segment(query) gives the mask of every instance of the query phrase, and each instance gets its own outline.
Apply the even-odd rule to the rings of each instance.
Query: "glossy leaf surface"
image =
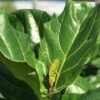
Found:
[[[80,73],[82,69],[82,66],[86,61],[88,57],[89,56],[87,56],[93,47],[94,46],[95,46],[98,35],[100,32],[100,26],[99,28],[100,23],[99,19],[100,15],[100,8],[99,6],[91,10],[91,7],[88,5],[84,3],[82,4],[76,5],[70,0],[68,1],[64,11],[63,12],[59,17],[55,18],[49,22],[48,21],[45,25],[45,34],[47,45],[50,61],[53,63],[55,59],[59,60],[60,64],[60,67],[56,69],[57,71],[57,77],[55,82],[54,85],[55,90],[61,90],[67,86],[73,83],[73,82],[77,77]],[[78,8],[78,7],[81,9],[80,11]]]
[[[35,42],[32,44],[30,39],[30,35],[24,33],[24,29],[22,30],[17,27],[17,26],[21,26],[24,27],[20,21],[16,16],[15,14],[8,18],[8,17],[5,13],[1,11],[0,14],[0,28],[1,26],[0,33],[0,53],[1,51],[0,57],[2,61],[13,74],[18,78],[25,81],[26,82],[30,85],[35,92],[36,94],[40,94],[36,92],[42,91],[40,92],[46,91],[46,89],[44,89],[43,81],[45,73],[44,70],[45,70],[45,66],[44,68],[41,66],[44,66],[41,61],[38,61],[35,56],[34,50]],[[34,20],[34,18],[32,19],[33,16],[30,19],[30,15],[27,20],[27,21],[30,20]],[[15,24],[12,24],[12,20],[14,20],[18,23]],[[30,33],[33,34],[40,36],[36,33]],[[38,76],[34,77],[34,73],[36,76],[36,73]],[[36,26],[32,27],[35,28],[39,28]],[[36,24],[36,22],[32,23],[35,24]],[[32,16],[31,12],[28,14],[31,14]],[[33,37],[34,39],[37,37]],[[46,20],[47,19],[43,20],[46,21]],[[38,74],[42,74],[40,75],[38,75]],[[40,19],[42,20],[41,17]],[[41,81],[40,83],[38,82]],[[36,85],[37,82],[37,87]],[[39,76],[39,80],[38,79]],[[38,89],[40,88],[40,90]],[[31,23],[30,24],[31,26]],[[40,84],[40,87],[39,86]]]

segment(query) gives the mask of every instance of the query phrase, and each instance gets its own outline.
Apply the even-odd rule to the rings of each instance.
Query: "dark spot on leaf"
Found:
[[[36,58],[38,58],[39,54],[39,52],[40,44],[36,44],[34,47],[34,50]]]

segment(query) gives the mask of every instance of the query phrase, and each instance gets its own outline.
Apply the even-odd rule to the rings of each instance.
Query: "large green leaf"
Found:
[[[39,28],[39,30],[36,29],[35,30],[37,30],[37,33],[39,33],[41,37],[44,37],[40,40],[42,41],[38,44],[34,42],[33,45],[35,43],[36,44],[35,47],[36,47],[35,52],[37,58],[41,61],[45,63],[46,63],[47,66],[48,62],[48,60],[47,62],[48,57],[46,57],[47,53],[46,46],[46,42],[44,36],[44,28],[43,24],[47,21],[51,19],[51,17],[45,12],[37,10],[33,9],[35,10],[20,10],[15,12],[14,15],[16,15],[18,17],[24,28],[25,33],[31,34],[30,35],[34,32],[34,27],[31,23],[33,22],[29,20],[34,20],[35,18],[36,23]],[[39,48],[40,46],[40,50]]]
[[[39,28],[37,28],[36,23],[33,16],[30,17],[31,14],[32,16],[31,12],[27,13],[28,11],[26,12],[27,14],[27,21],[28,25],[30,24],[30,26],[28,30],[28,33],[29,31],[31,35],[27,34],[23,33],[26,31],[22,30],[21,30],[17,27],[18,25],[21,26],[21,22],[16,22],[19,21],[19,19],[14,15],[11,16],[11,18],[6,15],[5,12],[1,11],[0,12],[0,53],[0,57],[2,61],[13,74],[18,78],[22,80],[23,80],[28,83],[38,96],[39,94],[39,90],[41,93],[45,93],[47,92],[46,87],[45,89],[43,82],[46,71],[45,73],[45,67],[43,63],[42,65],[42,62],[36,59],[35,54],[33,51],[35,42],[34,40],[33,46],[30,40],[30,38],[32,34],[36,34],[31,39],[36,40],[37,35],[40,43],[40,38],[38,32],[35,31],[38,31],[33,29]],[[12,20],[16,20],[15,24],[12,24]],[[31,25],[35,24],[34,27]],[[33,23],[28,23],[32,21]],[[47,20],[42,19],[44,20],[43,22]],[[34,33],[32,33],[32,29]]]
[[[31,37],[31,41],[33,41],[32,45],[34,45],[35,43],[34,50],[36,58],[38,58],[38,61],[41,63],[37,64],[38,66],[35,66],[38,67],[39,65],[40,68],[39,74],[42,73],[40,74],[44,73],[46,76],[46,73],[48,72],[47,69],[46,65],[47,67],[47,61],[45,66],[45,62],[44,59],[46,59],[45,57],[45,53],[47,54],[44,49],[45,49],[45,43],[44,45],[45,40],[44,38],[40,40],[42,41],[40,42],[39,40],[37,43],[37,36],[36,36],[37,34],[39,38],[40,37],[42,38],[43,36],[43,31],[44,33],[43,28],[43,24],[47,21],[51,19],[51,17],[45,12],[37,10],[33,9],[35,10],[20,10],[14,13],[18,18],[24,27],[24,32],[27,33],[33,37],[32,39]],[[40,76],[38,77],[40,77],[39,80],[41,80],[41,84],[40,82],[41,86],[43,84],[43,80],[44,78]],[[35,36],[35,40],[34,42],[34,38]],[[38,27],[38,28],[35,27],[39,26]],[[34,24],[35,22],[35,26]],[[41,67],[42,66],[44,67]],[[38,71],[38,68],[37,69]]]
[[[54,63],[56,59],[60,63],[58,68],[55,68],[56,67],[57,67],[55,63],[54,67],[55,65],[54,69],[51,66],[52,71],[49,77],[52,83],[50,84],[53,84],[51,88],[55,91],[55,88],[57,91],[61,90],[70,84],[74,83],[73,82],[77,77],[80,73],[82,69],[82,65],[86,62],[86,58],[89,53],[90,50],[95,46],[98,35],[100,33],[100,29],[99,27],[100,23],[99,19],[100,15],[100,7],[92,8],[92,11],[91,8],[87,3],[83,3],[78,5],[74,4],[71,0],[69,0],[66,5],[65,9],[62,14],[58,17],[53,19],[45,24],[45,34],[47,45],[48,53],[51,63]],[[53,64],[49,65],[52,66],[52,65]],[[55,74],[57,75],[54,75]]]

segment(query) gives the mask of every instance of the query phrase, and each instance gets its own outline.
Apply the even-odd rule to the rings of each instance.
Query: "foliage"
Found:
[[[79,4],[75,4],[72,0],[69,0],[66,5],[63,11],[60,15],[56,17],[52,17],[45,12],[33,9],[28,9],[16,11],[8,16],[2,9],[0,12],[0,57],[1,61],[6,67],[6,69],[2,69],[5,67],[0,67],[0,81],[0,90],[3,95],[11,100],[31,100],[32,98],[38,100],[64,100],[68,99],[75,100],[80,100],[81,96],[84,96],[83,100],[88,100],[87,98],[94,100],[99,100],[100,88],[96,89],[96,87],[83,78],[79,76],[83,69],[85,64],[89,62],[90,58],[92,58],[95,49],[98,44],[99,46],[99,41],[98,37],[100,32],[100,4],[95,7],[91,7],[88,3],[84,2]],[[77,87],[83,91],[81,95],[77,90],[75,93],[72,87]],[[91,98],[96,95],[98,98]],[[17,93],[13,93],[14,90]],[[89,94],[88,91],[92,91]]]

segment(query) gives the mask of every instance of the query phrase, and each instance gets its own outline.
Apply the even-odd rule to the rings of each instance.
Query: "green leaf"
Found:
[[[4,98],[7,94],[7,98],[8,97],[12,100],[14,100],[10,98],[17,98],[19,100],[23,100],[21,99],[27,100],[31,100],[33,98],[34,100],[35,97],[33,92],[28,85],[24,82],[17,79],[6,69],[4,65],[0,65],[0,91],[4,96]]]
[[[97,88],[99,88],[100,86],[100,74],[99,69],[96,75],[89,76],[91,77],[86,77],[87,80]]]
[[[100,46],[100,33],[98,37],[97,44],[99,44]]]
[[[28,83],[35,92],[35,94],[39,95],[39,93],[47,93],[47,90],[44,85],[43,82],[45,74],[45,67],[42,63],[42,62],[37,60],[33,51],[34,46],[30,41],[30,35],[18,30],[16,30],[16,27],[13,27],[10,19],[10,22],[8,18],[8,17],[4,12],[0,11],[0,29],[1,27],[0,34],[0,57],[2,61],[13,74],[18,78],[22,80],[23,80]],[[30,28],[32,29],[30,30],[35,30],[33,29],[38,27],[36,26],[35,26]],[[13,17],[14,20],[17,20],[16,17]],[[14,26],[19,25],[20,25],[20,23],[18,23]],[[39,34],[35,33],[35,34],[39,36]],[[29,15],[29,20],[31,20],[30,17]],[[37,37],[33,37],[34,39]],[[34,20],[34,18],[31,19]],[[32,25],[31,22],[30,25]],[[34,34],[33,32],[32,34]],[[35,22],[34,23],[35,25]]]
[[[24,10],[19,10],[15,12],[14,11],[14,15],[16,15],[22,24],[23,24],[25,33],[27,33],[31,34],[32,32],[33,30],[34,32],[34,28],[32,24],[32,19],[34,21],[35,18],[36,24],[38,27],[38,29],[36,29],[37,33],[39,29],[39,33],[41,37],[43,34],[43,24],[47,21],[51,19],[51,18],[46,12],[34,9],[35,10],[29,9],[24,9],[26,10],[22,9]]]
[[[99,100],[100,98],[100,88],[98,88],[91,91],[86,92],[88,93],[82,95],[78,100]]]
[[[35,52],[39,60],[47,64],[48,64],[49,61],[47,61],[48,57],[46,56],[47,54],[46,46],[46,42],[44,36],[44,28],[43,24],[47,21],[51,19],[51,18],[47,13],[42,11],[36,10],[35,9],[33,10],[29,9],[31,10],[20,10],[15,12],[15,13],[13,14],[17,16],[24,27],[24,31],[30,34],[32,34],[32,31],[34,31],[34,28],[32,24],[31,25],[29,21],[30,19],[30,15],[32,17],[33,16],[34,17],[33,21],[35,18],[36,23],[39,28],[39,33],[41,37],[44,37],[42,38],[41,39],[41,43],[40,41],[39,45],[35,45],[39,47],[39,51],[37,47],[36,49]]]
[[[17,16],[20,17],[20,21],[22,21],[24,27],[24,32],[30,35],[30,39],[31,41],[36,44],[40,42],[39,30],[38,27],[36,23],[35,20],[31,12],[29,10],[21,11],[21,16],[20,16],[20,12],[17,13]],[[23,21],[21,17],[23,17]],[[22,16],[23,15],[23,16]]]
[[[100,58],[97,58],[91,61],[92,66],[93,65],[97,67],[98,68],[100,68]]]
[[[8,18],[12,26],[13,27],[17,30],[22,31],[20,32],[24,32],[23,26],[19,20],[15,15],[9,15]]]
[[[3,99],[4,98],[1,92],[0,94],[0,99]]]
[[[98,88],[91,91],[86,92],[88,93],[83,94],[79,94],[71,93],[67,93],[67,92],[63,95],[61,100],[99,100],[100,98],[100,88]]]
[[[100,23],[99,19],[100,15],[99,9],[100,11],[100,7],[92,8],[92,11],[91,8],[87,3],[77,5],[75,4],[70,0],[69,0],[66,5],[65,9],[62,14],[58,17],[53,19],[45,24],[45,34],[47,45],[48,52],[50,61],[51,61],[51,66],[56,59],[59,60],[60,64],[60,67],[55,70],[57,70],[56,77],[57,77],[55,82],[53,84],[55,85],[51,88],[54,88],[54,91],[58,91],[63,89],[67,86],[73,83],[73,82],[77,77],[80,73],[82,69],[82,65],[86,62],[88,56],[87,56],[88,54],[96,43],[97,38],[99,33],[100,33],[100,29],[99,27]],[[81,9],[83,10],[79,10],[78,7]],[[50,74],[49,77],[52,77]],[[56,65],[55,66],[56,68]]]
[[[69,93],[66,92],[62,97],[61,100],[81,100],[77,98],[79,98],[81,94]]]
[[[95,86],[88,81],[82,77],[78,77],[78,78],[75,83],[69,86],[68,85],[68,89],[69,93],[76,93],[81,94],[87,92],[87,91],[95,89]]]

